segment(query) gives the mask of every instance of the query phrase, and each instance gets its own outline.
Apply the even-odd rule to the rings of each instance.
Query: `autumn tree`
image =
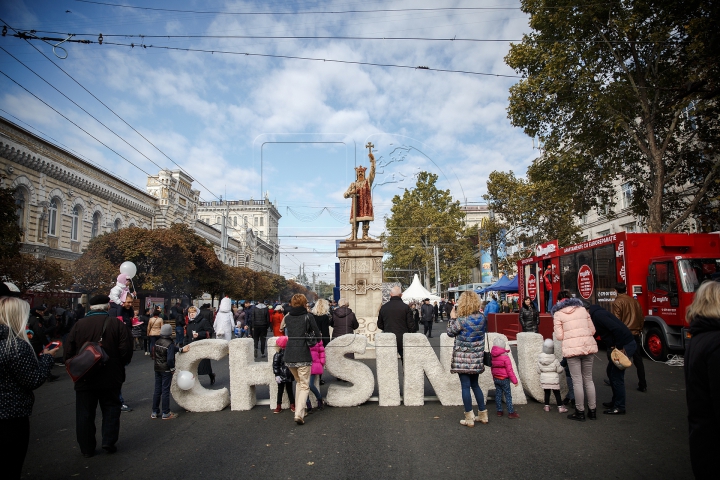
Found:
[[[415,188],[405,190],[402,196],[396,195],[392,201],[391,216],[386,218],[386,229],[381,238],[389,255],[384,264],[386,271],[390,272],[394,269],[405,270],[424,271],[434,285],[435,279],[433,246],[439,247],[440,279],[442,284],[469,282],[471,270],[475,263],[472,244],[468,237],[476,235],[466,229],[460,203],[453,200],[449,190],[439,190],[436,185],[438,176],[428,172],[419,172]],[[413,272],[398,271],[393,277],[399,277],[406,286],[411,283]]]
[[[482,248],[488,250],[494,245],[506,245],[523,246],[515,254],[506,258],[508,266],[513,265],[518,259],[528,257],[536,245],[555,239],[563,246],[578,242],[581,230],[574,220],[572,194],[561,187],[559,188],[546,179],[537,181],[516,177],[513,172],[501,172],[495,171],[490,174],[487,184],[487,194],[483,195],[494,215],[479,230],[479,240]]]
[[[0,262],[6,259],[12,258],[19,254],[20,248],[21,229],[18,222],[18,217],[16,211],[15,198],[12,190],[8,188],[0,188]]]
[[[649,0],[580,4],[572,0],[521,0],[521,10],[529,14],[531,31],[519,44],[513,44],[504,61],[524,78],[511,87],[508,115],[513,125],[522,127],[528,135],[540,138],[544,151],[528,172],[533,180],[550,182],[553,186],[570,185],[575,189],[574,213],[581,214],[613,203],[614,181],[628,182],[633,188],[632,212],[646,219],[646,228],[652,232],[678,230],[690,216],[708,220],[707,229],[716,226],[720,177],[718,87],[718,3],[705,1]]]
[[[48,259],[40,259],[28,254],[19,254],[11,259],[3,259],[0,263],[0,278],[6,278],[15,284],[21,292],[27,292],[31,290],[36,290],[44,292],[58,292],[69,288],[72,282],[72,276],[56,262]]]

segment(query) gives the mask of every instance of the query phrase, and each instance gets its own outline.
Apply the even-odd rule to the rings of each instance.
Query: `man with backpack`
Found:
[[[105,295],[98,295],[90,299],[90,312],[83,318],[77,321],[66,338],[64,359],[66,363],[79,352],[86,342],[99,342],[108,357],[108,361],[86,374],[76,381],[74,386],[76,393],[76,436],[82,455],[87,458],[95,455],[96,434],[95,417],[98,403],[103,416],[102,427],[102,448],[109,453],[117,452],[116,443],[119,437],[121,405],[120,391],[125,379],[125,366],[130,362],[133,352],[133,342],[129,331],[123,323],[108,315],[111,299]]]

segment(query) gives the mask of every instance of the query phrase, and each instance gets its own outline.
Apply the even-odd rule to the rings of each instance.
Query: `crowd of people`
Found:
[[[138,349],[151,358],[155,375],[151,419],[174,420],[178,415],[170,410],[170,390],[177,356],[189,351],[196,340],[252,337],[256,360],[267,358],[267,334],[276,337],[272,366],[278,388],[274,413],[282,413],[283,396],[287,394],[295,423],[303,426],[306,416],[314,412],[309,395],[315,396],[318,411],[326,405],[318,385],[324,385],[325,348],[333,339],[358,329],[360,325],[346,298],[334,303],[321,299],[311,305],[303,294],[294,295],[287,304],[243,301],[233,305],[229,298],[223,298],[215,311],[207,303],[199,307],[177,303],[169,308],[139,309],[126,281],[120,278],[110,295],[96,295],[89,300],[89,308],[32,307],[5,283],[0,283],[0,433],[13,432],[13,436],[0,434],[0,460],[5,460],[12,478],[19,478],[29,442],[29,419],[34,401],[33,391],[45,382],[58,378],[50,373],[55,363],[74,362],[94,341],[102,345],[102,369],[90,369],[73,383],[76,396],[76,437],[83,457],[96,455],[96,411],[99,404],[102,416],[101,447],[108,453],[116,453],[121,413],[132,411],[122,397],[125,369]],[[565,413],[569,404],[575,408],[568,418],[575,421],[596,420],[597,397],[592,368],[599,341],[607,349],[606,383],[612,388],[612,398],[603,404],[605,415],[626,415],[625,367],[632,362],[638,369],[638,390],[646,393],[648,386],[640,352],[644,317],[638,301],[627,295],[625,284],[617,284],[617,298],[607,309],[584,302],[561,290],[551,310],[554,336],[562,344],[562,361],[555,356],[553,339],[545,340],[536,367],[544,393],[544,410],[550,412],[550,397],[554,396],[559,413]],[[504,417],[503,401],[510,419],[520,418],[513,406],[511,384],[519,384],[510,359],[511,352],[501,336],[486,348],[487,315],[503,311],[495,298],[483,303],[475,292],[464,292],[456,302],[405,304],[400,287],[394,287],[378,314],[378,328],[397,337],[398,355],[403,358],[402,335],[419,331],[421,323],[427,336],[432,337],[432,325],[447,316],[447,335],[454,338],[451,372],[459,375],[464,411],[461,426],[489,423],[487,407],[477,379],[489,366],[495,384],[497,417]],[[720,282],[706,282],[698,289],[687,316],[692,338],[686,351],[685,369],[692,466],[697,478],[706,478],[713,470],[712,453],[717,449],[720,405]],[[518,313],[522,331],[538,332],[539,316],[531,302],[525,302]],[[209,376],[211,386],[216,382],[210,359],[201,360],[197,374]],[[561,400],[560,378],[563,374],[568,377],[569,395]],[[63,348],[63,359],[57,358],[60,344]],[[477,415],[473,407],[473,396],[478,407]]]

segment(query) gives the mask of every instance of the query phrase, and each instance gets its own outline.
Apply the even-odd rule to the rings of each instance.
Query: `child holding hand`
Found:
[[[558,406],[559,413],[564,413],[568,411],[562,402],[560,392],[560,380],[559,373],[563,373],[564,370],[560,363],[554,355],[554,343],[552,339],[547,339],[544,341],[542,353],[539,354],[536,370],[540,375],[540,381],[541,385],[544,390],[544,411],[550,412],[550,397],[551,391],[554,395]]]
[[[295,399],[293,389],[293,383],[294,377],[284,361],[284,350],[287,344],[288,336],[281,336],[276,338],[276,352],[273,357],[273,371],[278,387],[277,399],[276,403],[277,407],[273,410],[273,414],[282,413],[282,403],[283,393],[286,389],[290,402],[290,410],[295,413]]]
[[[519,414],[515,412],[512,402],[512,397],[510,387],[510,382],[517,386],[518,382],[511,361],[508,355],[509,350],[506,347],[505,340],[501,337],[496,337],[491,350],[492,362],[492,368],[491,370],[496,390],[495,400],[497,409],[497,416],[501,417],[504,415],[502,407],[503,394],[508,410],[508,418],[513,419],[519,418]]]

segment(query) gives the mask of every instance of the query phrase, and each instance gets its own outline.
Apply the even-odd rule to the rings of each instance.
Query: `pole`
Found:
[[[436,295],[442,297],[440,287],[441,286],[440,279],[439,253],[439,249],[437,245],[434,245],[434,257],[435,265]]]

